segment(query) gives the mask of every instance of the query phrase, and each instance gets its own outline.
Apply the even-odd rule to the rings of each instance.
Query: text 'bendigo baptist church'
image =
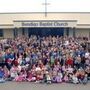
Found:
[[[32,22],[22,22],[22,26],[25,27],[63,27],[68,26],[68,23],[66,22],[56,22],[58,21],[52,22],[41,22],[43,21],[36,22],[30,21]]]

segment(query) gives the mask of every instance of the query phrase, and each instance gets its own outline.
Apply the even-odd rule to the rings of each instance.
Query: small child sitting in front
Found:
[[[10,74],[11,82],[13,80],[18,76],[19,70],[18,66],[13,65],[13,66],[10,70]]]
[[[68,73],[66,71],[63,78],[64,83],[65,82],[68,83],[69,81]]]
[[[21,71],[18,76],[16,76],[14,80],[18,82],[21,82],[26,80],[26,77],[27,75],[25,70],[21,70]]]
[[[47,84],[51,84],[51,76],[49,72],[47,70],[46,73],[46,82]]]
[[[57,74],[56,78],[56,82],[59,83],[63,82],[62,81],[63,76],[60,70]]]
[[[4,83],[5,82],[4,75],[4,71],[2,67],[0,67],[0,83]]]

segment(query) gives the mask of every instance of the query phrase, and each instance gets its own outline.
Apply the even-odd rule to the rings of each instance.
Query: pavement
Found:
[[[55,84],[48,84],[50,85],[45,84],[41,84],[26,82],[6,82],[4,83],[0,83],[0,90],[90,90],[90,83],[86,84],[87,85],[79,84],[67,84],[69,83],[65,84],[67,83]]]

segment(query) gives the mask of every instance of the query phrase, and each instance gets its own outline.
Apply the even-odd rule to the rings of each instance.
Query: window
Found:
[[[0,37],[3,37],[3,31],[4,30],[0,29]]]

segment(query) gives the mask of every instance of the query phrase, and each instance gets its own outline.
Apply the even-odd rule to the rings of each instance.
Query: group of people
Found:
[[[61,36],[63,37],[57,36],[56,37],[54,36],[40,37],[38,36],[33,35],[29,37],[24,36],[20,36],[13,39],[4,39],[0,40],[0,82],[11,81],[21,82],[25,81],[29,82],[46,83],[50,84],[53,83],[63,83],[61,82],[78,84],[81,83],[86,84],[90,79],[90,49],[87,45],[87,43],[89,40],[88,38],[84,37],[75,37]]]

